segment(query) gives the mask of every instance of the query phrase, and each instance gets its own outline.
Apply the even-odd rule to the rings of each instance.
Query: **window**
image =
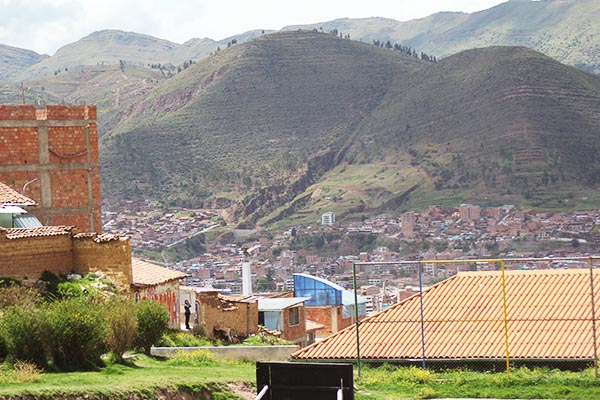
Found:
[[[299,309],[301,308],[297,307],[296,307],[289,309],[288,319],[289,321],[289,325],[298,325],[300,322]]]

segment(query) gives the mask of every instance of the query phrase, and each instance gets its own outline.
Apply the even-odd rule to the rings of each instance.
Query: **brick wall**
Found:
[[[324,306],[320,307],[316,306],[311,306],[309,307],[305,307],[306,313],[306,319],[316,322],[326,327],[316,332],[318,336],[334,333],[347,327],[353,323],[353,318],[342,319],[342,306]]]
[[[285,309],[283,317],[284,329],[282,333],[282,338],[286,340],[291,341],[298,344],[302,347],[306,345],[306,323],[305,306],[299,306],[299,324],[295,325],[289,325],[291,308]]]
[[[96,108],[92,106],[48,106],[42,110],[37,110],[32,106],[0,106],[0,181],[21,193],[25,183],[37,178],[35,182],[28,185],[24,194],[38,202],[41,206],[31,211],[46,225],[76,225],[80,231],[101,231],[101,209],[98,140],[98,133],[96,121]]]

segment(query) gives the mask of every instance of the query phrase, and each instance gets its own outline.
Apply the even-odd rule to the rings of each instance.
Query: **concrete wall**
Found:
[[[42,110],[37,110],[32,106],[0,106],[0,181],[21,193],[26,182],[37,179],[26,187],[24,194],[37,202],[41,206],[31,210],[44,225],[75,225],[80,231],[93,232],[101,232],[100,184],[98,142],[98,135],[95,106],[48,106]]]
[[[285,361],[289,359],[291,354],[300,349],[298,346],[291,345],[289,346],[230,346],[198,347],[154,347],[150,350],[152,355],[164,357],[171,357],[180,352],[192,352],[198,350],[205,350],[210,352],[216,357],[222,359],[235,359],[255,361]]]

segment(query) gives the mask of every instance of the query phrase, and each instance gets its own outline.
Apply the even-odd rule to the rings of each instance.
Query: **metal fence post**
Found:
[[[597,343],[596,323],[595,310],[595,298],[594,287],[593,264],[593,259],[590,255],[589,260],[590,275],[591,297],[591,302],[592,322],[593,344],[594,360],[594,364],[595,378],[598,379],[598,366]]]
[[[508,322],[507,301],[506,286],[505,267],[505,263],[504,259],[500,259],[501,267],[502,282],[503,298],[504,319],[505,341],[506,363],[506,370],[509,375],[510,373],[510,364],[509,341]]]
[[[423,296],[423,281],[422,277],[423,269],[423,265],[421,261],[419,261],[419,286],[420,308],[421,331],[422,357],[422,368],[426,370],[426,363],[425,342],[425,332],[424,319]]]
[[[354,292],[355,312],[356,339],[357,360],[358,376],[360,377],[361,373],[360,354],[360,348],[359,327],[359,323],[358,300],[357,290],[356,271],[356,265],[353,261],[352,265],[353,277]]]

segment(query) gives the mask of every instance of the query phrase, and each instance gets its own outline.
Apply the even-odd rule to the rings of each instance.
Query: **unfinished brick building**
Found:
[[[0,181],[37,202],[40,206],[31,210],[44,225],[76,226],[79,231],[88,232],[101,232],[101,206],[97,123],[95,106],[48,106],[44,109],[38,110],[33,106],[0,106]]]

